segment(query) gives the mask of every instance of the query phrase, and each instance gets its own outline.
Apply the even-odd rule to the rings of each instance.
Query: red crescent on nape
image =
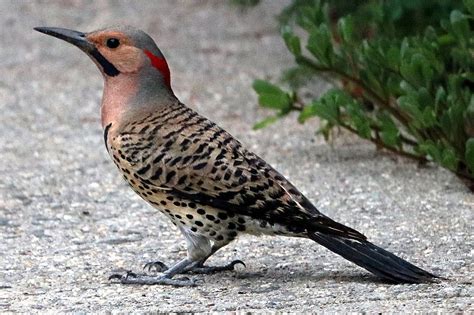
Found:
[[[153,53],[148,50],[145,49],[144,52],[150,60],[152,64],[152,66],[156,68],[162,75],[168,87],[171,88],[170,79],[170,71],[167,63],[165,59],[154,55]]]

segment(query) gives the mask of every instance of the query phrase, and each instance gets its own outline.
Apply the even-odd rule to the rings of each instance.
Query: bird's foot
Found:
[[[240,264],[246,267],[245,263],[243,261],[239,260],[234,260],[228,264],[221,266],[205,266],[201,264],[192,265],[183,271],[187,273],[200,274],[208,274],[225,271],[231,271],[235,270],[235,265]]]
[[[206,266],[201,262],[196,263],[187,267],[180,272],[182,274],[190,273],[195,274],[208,274],[220,272],[225,271],[231,271],[235,270],[235,265],[240,264],[246,267],[245,263],[240,260],[234,260],[228,264],[221,266]],[[163,272],[168,271],[169,267],[163,263],[159,261],[149,262],[144,265],[143,269],[148,271]]]
[[[114,274],[109,277],[109,280],[118,280],[122,284],[152,285],[169,285],[181,287],[186,286],[196,286],[197,284],[194,280],[186,277],[181,278],[173,279],[166,275],[155,276],[151,276],[142,274],[137,274],[129,271],[123,274]]]

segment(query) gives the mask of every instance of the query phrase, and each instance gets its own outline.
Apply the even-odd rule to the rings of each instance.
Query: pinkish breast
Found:
[[[136,95],[138,87],[136,76],[122,76],[120,75],[116,77],[106,77],[101,107],[101,119],[102,127],[104,127],[111,123],[114,125],[120,125],[123,117],[130,108],[130,103],[134,95]]]

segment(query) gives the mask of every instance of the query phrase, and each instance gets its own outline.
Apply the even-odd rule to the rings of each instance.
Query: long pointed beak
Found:
[[[53,36],[68,42],[76,46],[82,50],[89,53],[95,49],[95,46],[86,39],[86,34],[81,32],[63,28],[51,27],[35,27],[34,30],[38,31],[45,34]]]
[[[104,73],[109,76],[117,76],[120,72],[117,68],[104,57],[99,51],[96,46],[92,43],[86,38],[86,34],[81,32],[68,29],[53,27],[35,27],[34,30],[61,39],[70,43],[76,46],[93,58],[97,64],[101,67]]]

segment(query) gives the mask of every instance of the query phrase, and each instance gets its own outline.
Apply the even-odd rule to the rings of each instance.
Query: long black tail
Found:
[[[311,232],[307,235],[313,240],[361,267],[382,278],[395,283],[413,283],[432,282],[438,277],[428,272],[423,270],[395,255],[365,240],[358,240],[336,235],[326,234],[318,232]]]

